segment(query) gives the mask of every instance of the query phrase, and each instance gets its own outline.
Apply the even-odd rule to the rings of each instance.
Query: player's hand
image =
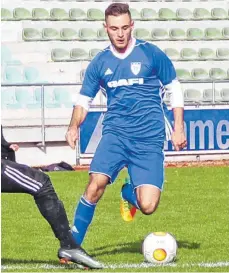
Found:
[[[67,132],[65,136],[67,142],[72,149],[75,149],[76,145],[76,141],[77,141],[79,137],[78,132],[78,128],[76,127],[69,127]]]
[[[12,144],[8,147],[10,148],[14,151],[17,151],[19,148],[20,147],[16,144]]]
[[[185,130],[174,130],[172,134],[172,135],[171,139],[174,147],[176,151],[182,150],[183,148],[187,146],[187,142],[186,137],[184,131]]]

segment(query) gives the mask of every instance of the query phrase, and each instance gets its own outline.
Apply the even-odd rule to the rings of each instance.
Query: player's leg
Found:
[[[92,258],[80,247],[75,242],[71,233],[67,216],[63,204],[59,199],[48,176],[44,173],[30,167],[6,160],[2,160],[1,165],[2,171],[1,169],[2,192],[15,193],[27,193],[32,195],[40,212],[50,225],[56,237],[60,242],[60,248],[58,252],[58,257],[66,260],[75,262],[93,268],[101,268],[101,264]]]
[[[81,197],[75,212],[73,225],[72,230],[73,235],[77,243],[80,244],[82,243],[85,236],[87,230],[93,218],[96,206],[97,203],[102,196],[108,183],[112,183],[115,179],[118,173],[126,164],[126,159],[124,150],[124,146],[121,140],[116,136],[111,134],[107,134],[102,137],[100,142],[96,151],[90,167],[90,179],[85,191],[84,195]]]

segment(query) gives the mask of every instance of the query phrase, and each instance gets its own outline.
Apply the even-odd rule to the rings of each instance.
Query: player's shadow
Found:
[[[90,252],[91,254],[96,256],[111,255],[118,253],[141,253],[141,249],[142,241],[137,241],[139,242],[131,242],[118,244],[108,245],[96,248],[95,248],[91,251]],[[192,242],[184,241],[177,241],[178,245],[178,248],[195,249],[197,249],[201,246],[199,245],[201,244]]]
[[[1,264],[2,266],[12,264],[44,264],[55,265],[58,263],[54,261],[40,260],[32,260],[18,259],[2,258],[1,260]]]

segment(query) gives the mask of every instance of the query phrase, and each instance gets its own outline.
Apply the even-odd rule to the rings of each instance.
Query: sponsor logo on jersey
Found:
[[[131,70],[134,75],[136,75],[140,72],[141,68],[141,62],[131,62]]]
[[[111,81],[107,83],[108,87],[113,88],[119,87],[122,86],[131,86],[137,84],[142,84],[144,83],[144,79],[142,78],[132,78],[130,79],[121,79],[117,81]]]
[[[105,75],[109,75],[113,74],[113,73],[110,68],[108,68],[105,73]]]

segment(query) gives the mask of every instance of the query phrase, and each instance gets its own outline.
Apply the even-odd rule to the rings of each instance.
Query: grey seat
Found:
[[[180,58],[180,54],[177,49],[173,48],[166,48],[165,47],[164,52],[171,60],[179,60]]]
[[[133,34],[135,38],[145,40],[152,40],[152,38],[149,31],[147,29],[143,28],[138,28],[134,29],[134,30]]]
[[[85,20],[87,19],[87,15],[82,9],[78,8],[71,8],[69,11],[69,20]]]
[[[95,49],[91,49],[89,52],[89,59],[93,59],[100,51],[101,53],[101,49],[99,49],[93,48]]]
[[[217,40],[222,39],[222,33],[220,29],[214,28],[206,28],[205,31],[205,38],[211,40]]]
[[[10,20],[10,21],[14,19],[13,16],[12,12],[8,9],[4,8],[1,8],[1,20],[4,21]]]
[[[32,15],[29,10],[28,10],[24,8],[15,8],[13,11],[13,16],[15,20],[30,20],[32,19]]]
[[[35,20],[48,20],[50,19],[50,15],[48,11],[46,9],[42,8],[34,8],[32,11],[32,19]]]
[[[102,29],[98,29],[97,32],[97,40],[103,40],[101,41],[108,40],[109,39],[107,33],[104,28],[100,28]]]
[[[218,59],[220,59],[229,60],[229,48],[218,48],[216,51],[216,55]]]
[[[186,89],[184,92],[184,99],[185,101],[194,102],[200,102],[202,98],[202,94],[200,90],[196,89]]]
[[[60,39],[60,35],[59,31],[55,30],[57,29],[51,28],[43,28],[42,31],[42,39],[45,40],[58,40]]]
[[[227,74],[223,69],[219,68],[211,68],[209,72],[209,74],[212,80],[213,79],[218,80],[225,79],[227,78]]]
[[[156,20],[158,19],[158,15],[155,10],[154,10],[150,8],[143,8],[141,11],[141,20]]]
[[[133,20],[140,20],[141,19],[141,15],[136,9],[132,8],[130,8],[131,16]]]
[[[167,40],[169,39],[169,35],[166,29],[160,28],[156,28],[152,30],[151,35],[153,40]]]
[[[184,30],[180,28],[174,28],[170,30],[169,35],[172,40],[185,40],[186,38],[186,34]]]
[[[50,11],[50,18],[53,20],[69,20],[69,16],[68,12],[65,12],[67,11],[61,8],[52,8]]]
[[[78,34],[76,30],[71,28],[63,28],[62,30],[61,28],[60,35],[60,40],[67,41],[69,41],[78,40],[79,36],[78,38]]]
[[[221,92],[221,97],[223,102],[229,102],[229,88],[225,88],[221,89],[221,90],[220,94]]]
[[[193,79],[196,80],[204,80],[209,78],[209,76],[208,71],[207,71],[203,68],[194,68],[191,73]]]
[[[213,8],[211,11],[211,15],[212,19],[216,19],[217,20],[222,19],[226,19],[228,18],[228,14],[226,10],[222,8]]]
[[[192,48],[182,48],[181,53],[181,58],[184,60],[193,60],[198,59],[198,54],[196,50]]]
[[[207,102],[221,101],[221,97],[220,92],[219,90],[208,89],[204,89],[203,92],[203,97],[202,101]]]
[[[88,9],[87,14],[87,19],[90,20],[96,21],[99,20],[104,20],[105,16],[103,11],[98,9],[93,8],[89,8],[91,9]]]
[[[187,39],[190,40],[202,40],[204,37],[204,33],[201,29],[197,28],[189,28],[187,31]]]
[[[206,20],[211,18],[211,14],[207,9],[203,8],[195,8],[193,12],[193,15],[194,19],[201,20]]]
[[[199,58],[202,60],[206,60],[215,59],[216,57],[215,51],[213,49],[209,48],[200,48],[199,51]]]
[[[71,60],[88,60],[89,58],[88,54],[84,49],[80,48],[73,48],[70,52],[70,56]]]
[[[178,79],[183,80],[190,80],[192,79],[191,76],[190,72],[188,70],[184,69],[176,69],[176,72]]]
[[[176,15],[175,12],[168,8],[160,8],[158,14],[159,19],[162,20],[174,20],[176,19]]]
[[[22,36],[23,40],[28,41],[37,41],[42,40],[42,35],[40,31],[34,28],[24,28],[22,31]]]
[[[229,27],[224,27],[222,31],[222,34],[223,38],[228,40],[229,38]]]
[[[51,58],[54,62],[69,61],[70,59],[70,52],[64,49],[60,48],[54,48],[56,49],[52,49],[51,54]]]
[[[193,19],[193,15],[192,11],[186,8],[178,8],[176,11],[176,19],[179,20],[191,20]]]

